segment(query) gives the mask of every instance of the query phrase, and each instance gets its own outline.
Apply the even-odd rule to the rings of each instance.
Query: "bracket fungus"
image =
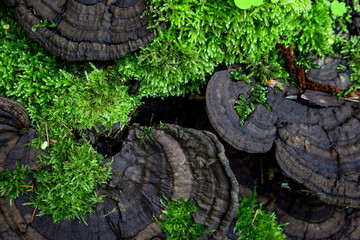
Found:
[[[30,142],[35,136],[35,130],[29,128],[29,118],[25,109],[20,103],[0,96],[0,172],[6,169],[10,170],[14,170],[16,161],[29,165],[34,168],[33,161],[40,152],[40,151],[33,147],[29,146],[25,146],[25,144]]]
[[[206,100],[207,113],[211,123],[220,136],[236,149],[253,153],[261,153],[269,151],[275,142],[276,148],[276,158],[282,170],[290,177],[303,184],[317,195],[324,201],[331,204],[354,207],[360,207],[360,103],[339,100],[328,93],[307,90],[301,91],[294,85],[287,86],[282,82],[285,90],[276,92],[275,89],[269,89],[267,96],[267,103],[272,110],[268,111],[263,105],[257,105],[255,110],[246,120],[243,126],[239,125],[240,118],[234,109],[234,105],[240,93],[247,99],[250,86],[244,82],[232,81],[228,71],[221,71],[214,74],[207,87]]]
[[[297,188],[292,184],[289,185],[296,188],[289,190],[282,187],[280,183],[287,181],[281,173],[276,171],[275,164],[271,164],[272,154],[263,154],[260,156],[257,154],[248,154],[244,152],[226,150],[228,158],[233,169],[239,184],[239,196],[252,196],[254,187],[256,186],[257,198],[259,202],[263,202],[265,209],[276,213],[277,222],[288,223],[283,229],[287,239],[299,240],[302,239],[320,240],[343,239],[351,239],[355,240],[360,238],[360,232],[358,227],[360,223],[360,209],[341,207],[327,204],[312,195],[308,195],[307,189]]]
[[[148,30],[148,21],[147,16],[143,16],[146,5],[144,0],[94,0],[90,1],[78,0],[58,0],[54,1],[50,0],[18,0],[15,15],[19,23],[31,39],[37,42],[47,50],[53,54],[69,61],[110,60],[122,57],[129,52],[134,51],[152,41],[154,37],[154,33]]]
[[[101,187],[98,191],[98,195],[106,195],[103,202],[98,204],[95,213],[85,215],[85,219],[89,227],[77,220],[68,220],[54,225],[50,216],[35,217],[33,223],[28,222],[33,211],[33,207],[21,205],[29,199],[29,195],[24,195],[15,200],[13,207],[9,207],[8,202],[0,200],[0,219],[11,232],[30,239],[142,239],[146,240],[153,239],[161,233],[161,229],[154,219],[153,214],[159,218],[163,209],[160,201],[164,195],[175,201],[181,197],[186,201],[193,197],[193,202],[200,207],[193,215],[196,222],[203,224],[204,228],[216,230],[205,235],[201,239],[223,239],[236,212],[238,201],[238,186],[234,175],[231,170],[224,152],[224,148],[215,136],[209,132],[183,128],[173,125],[167,125],[150,129],[134,125],[130,129],[121,151],[114,156],[112,168],[112,177],[107,185]],[[18,226],[23,226],[22,233]]]

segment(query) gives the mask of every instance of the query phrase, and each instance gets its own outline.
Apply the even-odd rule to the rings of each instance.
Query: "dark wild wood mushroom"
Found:
[[[223,239],[236,212],[237,206],[238,189],[236,180],[231,170],[222,145],[212,133],[182,128],[174,125],[170,125],[149,129],[135,125],[129,130],[129,134],[120,152],[114,156],[114,161],[112,167],[112,177],[109,184],[100,188],[98,194],[105,194],[104,202],[97,205],[96,213],[85,215],[88,227],[77,220],[65,221],[54,225],[50,216],[35,217],[34,221],[30,223],[30,217],[33,211],[32,207],[21,205],[29,200],[29,194],[17,198],[13,207],[9,207],[9,203],[2,198],[0,204],[0,222],[3,218],[7,231],[28,239],[142,239],[146,240],[152,239],[161,233],[159,226],[153,218],[153,214],[159,217],[163,208],[160,202],[164,195],[174,200],[182,197],[186,200],[193,196],[194,202],[202,208],[194,213],[195,221],[203,224],[205,228],[215,230],[215,232],[206,234],[202,239]],[[22,226],[22,232],[18,226]]]
[[[25,144],[30,142],[34,138],[36,133],[34,129],[29,128],[29,118],[25,109],[20,103],[0,96],[0,172],[5,169],[14,170],[16,161],[23,164],[30,165],[30,167],[36,167],[33,163],[40,151],[33,147],[25,146]]]
[[[265,154],[248,154],[243,152],[226,149],[228,159],[238,181],[239,185],[239,196],[252,196],[255,185],[259,203],[263,201],[265,209],[276,213],[277,221],[284,223],[290,223],[283,228],[286,235],[286,239],[297,240],[303,239],[312,240],[351,239],[353,240],[360,239],[360,232],[357,226],[360,224],[360,209],[340,207],[324,203],[319,199],[312,195],[303,187],[296,189],[294,184],[281,173],[276,165],[272,160],[273,156],[272,152]],[[281,187],[281,183],[290,181],[291,190]]]
[[[254,153],[261,153],[269,151],[275,142],[276,148],[276,158],[282,170],[290,177],[303,184],[317,195],[324,201],[332,204],[353,207],[360,207],[360,110],[360,103],[339,100],[328,93],[319,92],[299,91],[297,87],[291,84],[287,86],[283,81],[284,91],[278,91],[270,88],[267,97],[267,103],[273,111],[268,111],[264,106],[258,105],[255,110],[248,118],[243,126],[239,126],[240,119],[233,107],[240,93],[247,98],[250,86],[243,82],[232,81],[228,71],[221,71],[214,74],[208,85],[206,103],[207,111],[210,121],[220,136],[237,149]]]
[[[147,16],[143,16],[146,5],[144,0],[93,0],[89,1],[79,0],[71,0],[67,1],[63,0],[18,0],[16,10],[16,18],[27,34],[31,39],[37,42],[47,50],[53,54],[69,61],[108,60],[120,58],[129,52],[134,51],[152,41],[155,34],[147,30],[148,24]]]

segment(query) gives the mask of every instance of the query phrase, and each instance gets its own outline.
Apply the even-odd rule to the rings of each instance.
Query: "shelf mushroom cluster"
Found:
[[[69,61],[109,60],[119,58],[146,45],[154,39],[154,33],[148,30],[148,17],[143,15],[146,7],[145,0],[93,0],[89,1],[79,0],[71,0],[67,1],[63,0],[23,0],[11,1],[7,0],[6,3],[11,6],[16,5],[16,11],[15,16],[29,38],[37,42],[41,45],[48,51],[53,54]]]
[[[255,110],[248,118],[243,126],[239,125],[240,118],[233,107],[240,93],[247,99],[250,86],[244,82],[231,80],[230,71],[221,71],[214,74],[207,87],[206,100],[207,112],[211,123],[221,137],[234,147],[239,150],[255,153],[263,153],[269,151],[275,143],[276,149],[276,160],[285,174],[307,187],[323,200],[331,204],[354,207],[360,207],[360,103],[339,100],[330,94],[308,90],[304,91],[299,91],[296,86],[291,84],[287,86],[283,81],[284,91],[278,91],[270,88],[267,97],[267,104],[273,109],[269,112],[264,106],[258,105]]]
[[[238,184],[225,155],[224,148],[215,136],[210,132],[184,128],[173,125],[165,125],[161,127],[154,127],[150,130],[134,124],[130,129],[121,151],[114,156],[112,167],[112,177],[107,185],[102,186],[98,191],[98,195],[106,195],[104,202],[97,204],[96,212],[85,216],[88,227],[78,220],[67,220],[54,225],[51,216],[35,217],[32,223],[30,221],[34,208],[23,203],[28,202],[34,193],[20,196],[14,202],[13,206],[9,207],[9,200],[4,197],[0,198],[0,236],[5,238],[22,239],[101,239],[152,239],[161,234],[161,229],[154,219],[153,214],[160,218],[163,207],[160,202],[164,195],[171,199],[176,200],[181,197],[186,201],[193,197],[193,202],[200,207],[193,215],[196,222],[203,224],[206,229],[216,230],[205,235],[202,239],[222,239],[227,232],[237,210],[238,202]],[[20,141],[12,139],[23,139],[17,135],[26,136],[34,131],[28,129],[25,134],[22,129],[28,126],[29,118],[20,103],[4,98],[0,98],[0,131],[1,147],[6,153],[16,148],[16,141],[21,151],[26,142],[30,141],[32,137],[26,137],[27,141]],[[0,169],[12,169],[16,166],[12,153],[2,156],[0,163]],[[34,165],[37,156],[33,154],[26,158],[25,162],[19,159],[19,165],[27,164]],[[11,130],[12,137],[8,137],[7,128]],[[15,144],[15,148],[8,147]]]
[[[294,189],[288,190],[282,187],[278,181],[287,181],[279,171],[275,175],[270,178],[269,170],[274,167],[270,165],[273,154],[261,154],[261,156],[238,151],[234,152],[227,151],[227,155],[239,184],[239,192],[240,196],[251,196],[256,185],[257,197],[258,201],[264,203],[264,208],[269,211],[275,212],[277,221],[284,223],[288,223],[283,229],[288,239],[298,240],[299,239],[325,240],[338,239],[360,239],[360,232],[358,227],[360,223],[360,209],[343,207],[327,204],[311,195],[306,195],[309,193]],[[258,172],[262,169],[262,175]]]

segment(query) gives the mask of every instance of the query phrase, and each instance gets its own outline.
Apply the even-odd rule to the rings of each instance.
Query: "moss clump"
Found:
[[[351,69],[352,70],[351,77],[352,78],[350,78],[353,83],[349,90],[344,94],[347,94],[351,92],[351,91],[356,90],[360,88],[360,37],[358,36],[352,36],[348,41],[344,40],[342,41],[341,46],[341,52],[346,60],[348,61],[348,65]]]
[[[320,57],[332,52],[331,44],[327,40],[333,36],[332,21],[330,10],[325,0],[295,0],[285,0],[273,3],[269,0],[260,6],[242,10],[236,7],[233,0],[224,1],[220,0],[203,0],[199,1],[185,0],[154,0],[148,1],[151,6],[148,12],[152,20],[154,29],[158,27],[160,21],[166,22],[166,26],[159,33],[158,37],[139,52],[134,55],[130,55],[118,61],[119,71],[124,79],[134,78],[142,81],[141,91],[144,96],[159,96],[180,95],[190,91],[196,91],[205,81],[206,76],[212,73],[219,64],[229,65],[235,63],[245,63],[254,73],[255,78],[261,74],[263,66],[273,66],[266,73],[262,75],[260,80],[264,81],[272,75],[274,78],[287,76],[286,71],[282,70],[277,60],[278,56],[275,50],[275,44],[279,42],[287,45],[295,44],[294,48],[307,55],[311,51],[316,52]]]
[[[200,208],[198,206],[191,204],[192,200],[184,201],[182,197],[176,201],[172,201],[164,196],[166,202],[165,204],[162,200],[161,203],[166,209],[161,212],[166,215],[164,215],[164,220],[160,220],[154,216],[156,221],[164,232],[168,240],[179,240],[198,239],[204,234],[209,232],[213,232],[213,230],[205,230],[201,224],[195,223],[193,218],[192,213]]]
[[[240,237],[237,239],[256,240],[262,240],[266,239],[277,240],[281,240],[285,239],[285,235],[282,233],[283,229],[281,228],[287,224],[281,224],[276,221],[275,213],[270,212],[262,209],[263,203],[258,204],[256,198],[256,194],[255,190],[253,196],[249,197],[250,198],[243,197],[239,199],[239,203],[238,210],[236,214],[237,219],[234,231],[240,234]]]

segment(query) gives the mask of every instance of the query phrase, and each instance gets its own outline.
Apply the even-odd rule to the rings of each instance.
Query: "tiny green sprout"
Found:
[[[47,20],[46,18],[43,22],[43,20],[40,20],[40,24],[34,25],[33,25],[31,29],[32,29],[33,32],[35,32],[37,28],[48,27],[52,28],[57,26],[57,24],[50,24]]]
[[[160,125],[161,128],[166,128],[168,126],[164,125],[166,124],[160,121],[159,125]]]
[[[147,126],[149,127],[144,127],[143,130],[144,131],[140,133],[139,136],[143,139],[148,141],[152,141],[155,140],[155,139],[151,131],[151,126]]]
[[[340,17],[344,15],[345,12],[346,14],[347,9],[345,3],[343,2],[339,2],[338,0],[334,0],[331,4],[331,10],[334,15]]]

